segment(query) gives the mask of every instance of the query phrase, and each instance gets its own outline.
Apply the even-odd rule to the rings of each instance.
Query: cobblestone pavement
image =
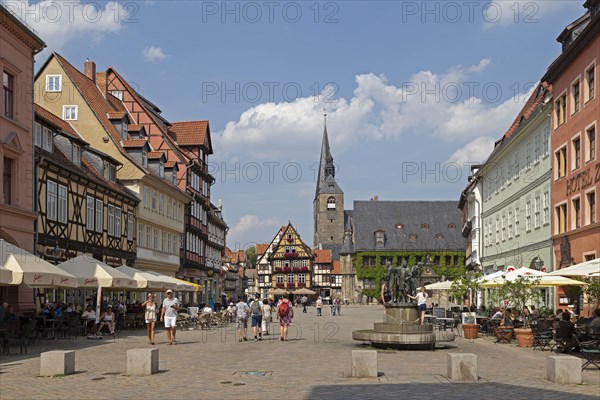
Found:
[[[421,397],[450,400],[467,398],[496,399],[501,396],[513,399],[597,399],[600,395],[600,370],[591,369],[583,370],[583,385],[560,385],[545,380],[546,357],[553,353],[518,348],[513,344],[495,344],[491,337],[472,340],[459,338],[445,349],[430,351],[404,351],[378,350],[379,379],[351,379],[351,350],[368,348],[351,339],[352,329],[371,329],[373,322],[380,322],[383,314],[382,306],[351,306],[342,308],[342,316],[316,317],[314,307],[306,315],[296,308],[294,324],[290,329],[290,342],[279,341],[278,326],[274,326],[273,334],[260,341],[236,342],[233,327],[203,331],[181,331],[177,333],[178,345],[167,345],[164,331],[157,332],[157,343],[154,347],[159,349],[160,372],[152,377],[126,377],[126,350],[134,348],[147,348],[144,331],[121,331],[116,338],[106,336],[102,341],[90,341],[83,337],[72,340],[38,340],[26,356],[18,354],[18,348],[10,348],[14,354],[0,356],[0,399],[91,399],[186,398],[219,399],[324,398],[329,399],[412,398]],[[39,353],[57,349],[76,349],[76,374],[50,378],[39,377]],[[477,354],[479,383],[450,383],[446,377],[446,356],[447,352],[464,352]]]

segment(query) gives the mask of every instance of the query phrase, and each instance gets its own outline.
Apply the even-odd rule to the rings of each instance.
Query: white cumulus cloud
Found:
[[[463,147],[455,151],[446,162],[453,163],[457,163],[462,167],[471,164],[481,163],[485,161],[492,151],[494,147],[495,139],[490,137],[480,137],[469,141],[469,142]]]
[[[147,47],[142,50],[142,54],[146,60],[150,62],[154,62],[161,61],[168,57],[163,51],[161,47],[149,46],[151,47]]]
[[[445,72],[421,71],[414,74],[399,84],[391,84],[385,76],[372,73],[360,74],[355,77],[356,86],[350,99],[339,98],[331,102],[326,102],[330,97],[326,91],[317,96],[302,97],[293,102],[265,103],[252,107],[242,113],[238,120],[227,123],[221,135],[213,135],[223,157],[235,161],[250,156],[254,160],[277,159],[292,159],[296,161],[315,161],[315,143],[319,143],[323,128],[322,109],[327,108],[330,140],[338,153],[360,142],[384,140],[396,141],[406,137],[420,136],[457,146],[481,136],[495,137],[503,134],[523,105],[527,97],[522,95],[499,102],[487,101],[482,90],[483,82],[476,88],[469,88],[466,83],[476,81],[477,76],[492,62],[486,58],[474,65],[453,67]],[[282,137],[294,138],[292,152],[289,141],[281,140]],[[457,147],[447,145],[449,154]]]
[[[252,237],[268,237],[272,238],[276,233],[278,228],[282,226],[280,222],[274,218],[270,218],[262,220],[257,215],[243,215],[233,227],[229,229],[227,237],[228,247],[234,250],[239,249],[246,249],[249,245],[253,245],[255,243],[242,243],[243,238]]]
[[[33,28],[40,38],[45,41],[49,50],[59,50],[74,40],[87,40],[91,37],[95,42],[101,41],[106,34],[119,32],[127,22],[135,22],[135,17],[131,10],[127,10],[120,4],[115,1],[84,3],[80,0],[45,0],[35,3],[30,0],[0,0],[5,7],[28,25]]]

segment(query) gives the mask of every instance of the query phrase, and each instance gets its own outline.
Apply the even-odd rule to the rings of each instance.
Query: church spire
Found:
[[[335,168],[333,162],[333,158],[331,155],[329,144],[328,137],[326,122],[327,113],[324,111],[324,127],[321,151],[318,173],[317,181],[315,198],[317,197],[322,186],[326,181],[330,175],[335,179]]]

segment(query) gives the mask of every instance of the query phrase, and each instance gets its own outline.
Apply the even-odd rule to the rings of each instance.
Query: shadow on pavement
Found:
[[[500,398],[521,399],[539,399],[550,400],[554,399],[561,400],[567,399],[572,400],[598,400],[598,396],[579,395],[565,392],[517,386],[497,383],[481,382],[477,383],[418,383],[396,384],[335,385],[314,386],[306,397],[310,399],[392,399],[408,399],[422,397],[429,399],[457,400],[472,399],[482,400],[487,399],[496,400]],[[568,384],[564,388],[568,392]]]

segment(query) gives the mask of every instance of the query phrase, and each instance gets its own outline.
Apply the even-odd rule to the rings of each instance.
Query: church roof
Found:
[[[456,206],[456,201],[374,201],[355,201],[353,217],[354,239],[354,251],[373,251],[380,250],[384,251],[409,250],[417,251],[424,250],[465,250],[466,242],[461,233],[462,213]],[[379,230],[384,232],[384,245],[376,245],[376,234]]]
[[[332,175],[329,175],[320,189],[321,190],[317,193],[320,194],[343,194],[343,192],[337,183]]]
[[[319,165],[316,189],[315,198],[320,194],[339,194],[343,193],[335,181],[335,168],[333,164],[333,158],[330,151],[326,123],[325,121],[324,127],[321,151]],[[334,188],[330,188],[328,181],[330,177],[335,184]],[[335,192],[330,192],[327,190],[335,190]]]

